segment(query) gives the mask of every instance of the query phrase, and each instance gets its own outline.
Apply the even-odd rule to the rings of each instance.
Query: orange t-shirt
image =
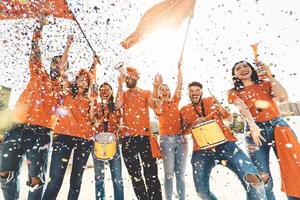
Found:
[[[273,100],[271,83],[268,81],[263,81],[262,83],[258,84],[253,84],[249,86],[247,86],[243,89],[240,92],[233,89],[229,90],[228,95],[228,101],[231,105],[237,98],[239,98],[244,101],[244,102],[248,107],[255,121],[260,122],[269,121],[280,116],[280,112],[274,100]]]
[[[85,97],[78,95],[76,97],[72,97],[71,93],[69,93],[65,96],[63,105],[59,107],[59,115],[56,123],[54,128],[54,132],[60,134],[68,135],[82,138],[86,139],[90,139],[93,135],[92,127],[91,122],[89,116],[89,110],[90,104],[89,100]]]
[[[163,105],[163,111],[162,113],[158,115],[159,127],[159,132],[161,135],[180,134],[181,132],[180,112],[178,108],[179,104],[179,100],[175,95],[172,100],[169,102],[164,102]]]
[[[223,122],[223,121],[219,115],[215,112],[216,110],[214,104],[214,98],[210,97],[202,99],[202,100],[204,108],[205,116],[207,116],[214,112],[216,113],[212,115],[212,117],[216,122],[219,126],[223,132],[225,137],[228,141],[237,141],[237,140],[231,131]],[[188,134],[192,132],[191,131],[193,124],[199,116],[194,107],[193,104],[189,104],[181,108],[180,114],[182,125],[182,130],[184,134]],[[193,151],[195,151],[200,150],[200,149],[193,136]],[[196,106],[197,111],[203,115],[202,111],[201,106],[202,105],[198,104]]]
[[[151,134],[150,125],[149,108],[148,101],[151,96],[151,92],[146,90],[139,89],[137,90],[130,89],[123,93],[124,110],[123,114],[124,124],[126,126],[126,130],[122,131],[123,135],[127,132],[130,135],[143,135],[150,136]]]
[[[34,60],[32,59],[29,64],[30,74],[30,79],[28,84],[18,100],[13,114],[13,121],[16,123],[22,123],[36,125],[46,127],[52,129],[55,121],[55,113],[56,109],[59,105],[61,97],[60,90],[61,92],[59,81],[52,81],[50,77],[45,70],[40,60]]]
[[[118,126],[120,122],[120,112],[119,110],[109,111],[108,105],[100,102],[99,103],[97,102],[95,106],[95,118],[97,118],[99,120],[103,120],[97,127],[95,127],[97,132],[100,133],[105,131],[107,132],[114,133],[117,139],[118,137],[119,130]],[[104,122],[103,118],[106,114],[107,122],[107,130],[105,130],[105,120]],[[108,115],[107,113],[108,111]]]

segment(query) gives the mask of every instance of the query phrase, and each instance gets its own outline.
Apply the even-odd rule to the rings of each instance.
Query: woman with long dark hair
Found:
[[[105,82],[99,86],[99,95],[101,100],[98,102],[96,98],[91,98],[90,118],[93,123],[97,133],[100,134],[107,133],[107,132],[115,134],[116,141],[118,140],[119,134],[120,116],[120,112],[115,106],[112,87],[107,83]],[[113,183],[114,193],[114,200],[124,200],[123,184],[122,175],[121,160],[121,156],[120,151],[118,143],[115,156],[109,160],[105,161],[105,160],[98,159],[95,155],[93,156],[95,175],[95,185],[96,199],[101,200],[105,199],[104,181],[105,177],[104,169],[104,165],[106,162],[110,165],[110,170]]]
[[[300,199],[300,153],[300,146],[294,133],[285,120],[281,116],[275,101],[283,102],[288,100],[288,94],[284,87],[276,80],[267,66],[260,66],[261,70],[265,71],[268,79],[260,80],[259,75],[251,64],[244,61],[240,61],[233,66],[232,71],[232,76],[234,88],[228,91],[228,101],[238,107],[241,113],[248,123],[250,130],[250,135],[246,137],[247,147],[250,157],[259,172],[262,179],[265,183],[266,194],[268,199],[275,199],[272,189],[273,187],[273,182],[270,171],[269,160],[269,155],[271,146],[279,160],[282,181],[283,191],[287,193],[289,200]]]

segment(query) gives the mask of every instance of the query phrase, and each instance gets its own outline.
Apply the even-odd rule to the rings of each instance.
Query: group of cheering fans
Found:
[[[179,104],[181,97],[182,83],[181,62],[178,67],[177,86],[173,96],[159,73],[154,76],[153,92],[141,89],[137,85],[140,75],[136,68],[126,67],[126,73],[119,75],[116,97],[110,84],[105,82],[95,89],[96,66],[99,59],[95,56],[91,69],[80,69],[74,82],[69,82],[64,72],[69,69],[67,59],[69,50],[74,38],[69,36],[63,56],[53,57],[49,75],[42,64],[39,43],[42,35],[43,21],[39,20],[33,34],[29,65],[30,73],[30,81],[20,97],[12,115],[14,124],[6,131],[0,147],[0,169],[1,187],[5,200],[14,200],[19,198],[20,186],[19,182],[20,168],[25,155],[27,160],[29,193],[28,200],[45,200],[56,199],[61,186],[72,151],[74,151],[68,199],[73,200],[78,199],[81,187],[83,174],[87,161],[94,145],[94,135],[106,132],[114,133],[118,144],[114,157],[108,160],[102,160],[93,156],[95,176],[95,199],[110,199],[104,190],[104,175],[105,163],[109,164],[114,190],[113,198],[117,200],[125,199],[121,165],[121,154],[131,180],[136,197],[141,200],[162,200],[161,184],[158,176],[157,159],[153,154],[152,138],[150,125],[149,108],[153,109],[159,121],[160,147],[164,169],[164,190],[166,199],[172,199],[174,175],[176,179],[177,196],[181,200],[186,199],[185,177],[188,154],[187,135],[191,134],[194,127],[209,120],[214,120],[221,130],[226,140],[221,144],[207,148],[201,148],[193,135],[193,153],[191,159],[195,189],[200,199],[211,200],[217,199],[211,191],[209,185],[210,174],[215,165],[222,164],[234,172],[242,184],[249,200],[275,200],[269,164],[269,152],[272,147],[278,157],[283,152],[290,153],[282,149],[278,153],[276,134],[288,136],[298,143],[295,135],[281,116],[275,101],[283,102],[288,99],[287,92],[271,73],[268,67],[262,66],[268,79],[262,80],[255,69],[245,61],[237,62],[232,69],[233,88],[228,92],[228,101],[236,106],[247,122],[250,134],[246,136],[249,157],[237,146],[234,134],[225,124],[225,120],[231,120],[232,116],[214,96],[203,98],[203,85],[195,80],[188,85],[189,104],[179,109]],[[295,188],[283,178],[288,199],[300,199],[299,188]],[[52,144],[52,150],[49,175],[46,175],[48,152]],[[289,168],[280,163],[280,170]],[[300,178],[299,173],[294,175],[295,180]],[[281,175],[286,174],[281,170]]]

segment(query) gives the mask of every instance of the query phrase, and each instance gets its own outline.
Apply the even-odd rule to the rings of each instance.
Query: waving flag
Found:
[[[179,27],[185,18],[192,15],[193,13],[195,2],[197,0],[167,0],[162,2],[155,5],[146,11],[146,12],[142,17],[135,31],[128,37],[122,42],[122,46],[127,49],[131,47],[140,41],[148,34],[152,32],[161,27],[172,28]]]
[[[74,18],[72,14],[69,10],[66,1],[62,0],[3,0],[1,1],[0,2],[0,20],[7,19],[33,18],[41,16],[50,15],[57,17],[69,19],[73,20]]]

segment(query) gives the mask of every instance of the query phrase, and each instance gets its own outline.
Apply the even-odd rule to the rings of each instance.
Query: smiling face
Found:
[[[243,80],[247,80],[251,79],[252,71],[251,67],[245,63],[241,62],[242,63],[237,64],[234,69],[234,73],[237,78],[243,81]]]
[[[195,104],[196,104],[200,102],[203,92],[201,88],[198,86],[190,86],[188,89],[189,93],[189,97],[194,105]]]
[[[164,100],[164,101],[169,100],[170,96],[170,90],[168,86],[166,85],[161,85],[158,89],[158,93],[159,99]]]
[[[112,95],[112,91],[110,87],[107,85],[102,85],[99,90],[100,95],[100,99],[101,98],[103,102],[108,102]]]

